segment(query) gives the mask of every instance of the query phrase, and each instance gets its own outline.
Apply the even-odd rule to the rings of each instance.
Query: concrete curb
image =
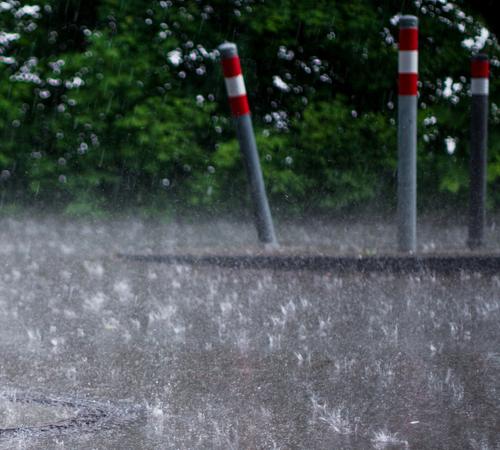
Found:
[[[165,264],[178,264],[198,266],[211,266],[241,269],[299,270],[368,273],[378,272],[403,274],[407,273],[430,272],[445,274],[456,274],[462,272],[473,272],[491,275],[500,274],[500,255],[418,255],[414,256],[402,255],[356,256],[293,255],[267,255],[263,254],[251,255],[217,255],[171,254],[159,255],[117,254],[118,258],[133,262]]]

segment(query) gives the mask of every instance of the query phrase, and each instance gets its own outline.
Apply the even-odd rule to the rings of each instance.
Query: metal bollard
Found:
[[[416,177],[417,165],[417,92],[418,70],[418,17],[405,15],[399,19],[399,61],[398,65],[399,73],[398,118],[398,206],[397,210],[398,236],[398,246],[400,252],[415,252],[417,243],[416,230],[416,209],[417,187]]]
[[[488,127],[489,66],[488,56],[480,54],[473,57],[471,61],[471,96],[470,149],[470,185],[468,245],[470,249],[477,249],[483,245],[485,221],[486,184]]]
[[[239,143],[246,169],[253,203],[258,236],[260,241],[267,244],[277,244],[272,218],[265,189],[252,123],[245,86],[236,45],[232,43],[223,43],[219,48],[227,92]]]

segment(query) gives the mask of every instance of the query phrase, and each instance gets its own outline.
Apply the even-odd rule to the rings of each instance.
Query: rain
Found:
[[[264,0],[134,1],[8,0],[0,2],[0,337],[0,449],[437,449],[497,449],[500,444],[500,190],[499,84],[497,80],[500,22],[475,2],[443,0],[331,2],[314,5],[300,2]],[[418,33],[418,47],[404,33]]]

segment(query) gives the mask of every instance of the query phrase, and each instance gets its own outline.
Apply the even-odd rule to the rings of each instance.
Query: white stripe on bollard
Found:
[[[414,50],[409,51],[399,51],[399,73],[418,73],[418,51]]]
[[[471,91],[472,95],[488,95],[489,93],[489,79],[487,78],[472,78],[471,81]]]
[[[229,97],[235,97],[243,95],[246,95],[246,90],[244,80],[242,75],[237,75],[237,76],[225,78],[225,82],[227,93]]]

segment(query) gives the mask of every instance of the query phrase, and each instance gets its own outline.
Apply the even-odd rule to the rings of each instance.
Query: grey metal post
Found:
[[[489,61],[487,56],[481,54],[473,57],[471,63],[471,95],[470,162],[470,187],[468,245],[470,249],[476,249],[482,246],[484,238],[486,193],[487,187],[486,183],[487,161],[488,119],[489,75]]]
[[[267,244],[277,244],[271,213],[268,202],[253,129],[250,111],[236,45],[232,43],[225,43],[219,46],[226,86],[238,139],[248,178],[253,205],[258,236],[260,241]]]
[[[417,184],[416,176],[417,170],[417,91],[418,69],[418,19],[414,16],[402,16],[399,21],[399,85],[398,108],[398,207],[397,211],[398,237],[398,249],[403,252],[415,252],[417,243],[416,228],[417,216],[416,212]]]

